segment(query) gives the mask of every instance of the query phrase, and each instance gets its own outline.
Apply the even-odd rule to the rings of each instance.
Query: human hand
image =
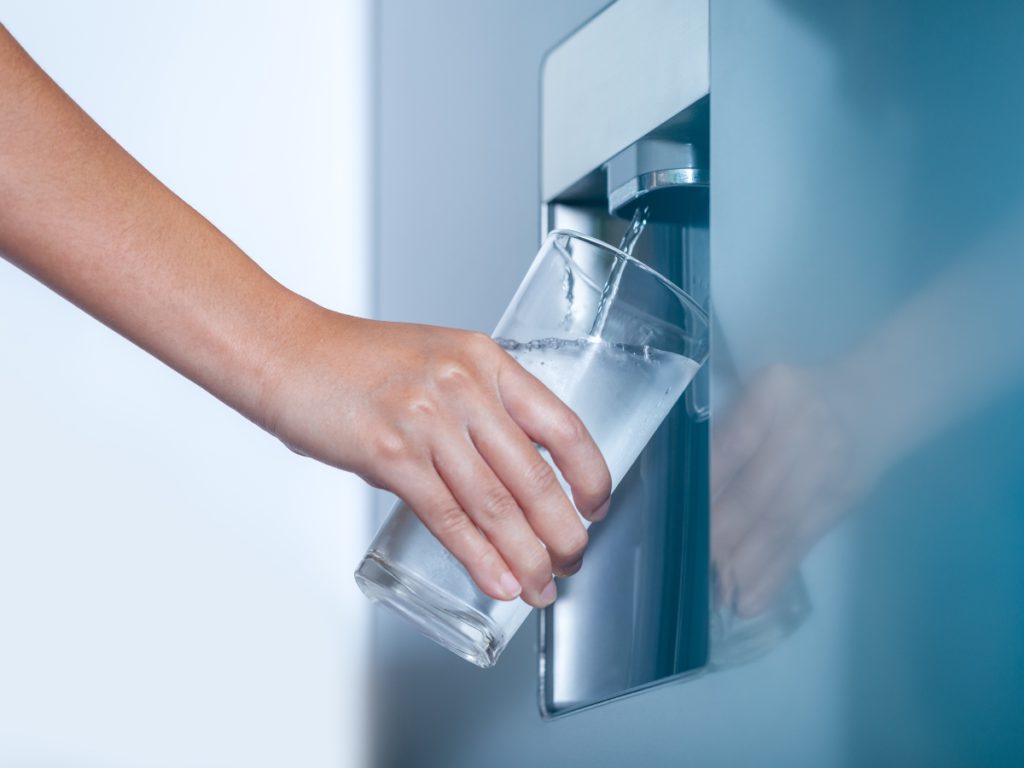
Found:
[[[521,593],[531,605],[546,605],[556,597],[552,574],[570,574],[578,568],[588,537],[572,504],[534,444],[545,445],[570,487],[579,512],[592,520],[603,516],[610,491],[610,473],[581,420],[484,334],[363,320],[325,310],[282,287],[209,223],[156,180],[96,125],[43,73],[0,24],[0,135],[4,136],[0,166],[0,256],[10,260],[265,428],[298,452],[357,473],[376,486],[398,493],[465,567],[483,591],[494,598],[511,599]]]
[[[718,599],[745,618],[763,613],[808,550],[841,518],[878,475],[855,409],[866,405],[855,393],[850,376],[833,370],[774,365],[754,377],[736,405],[715,427],[711,465],[712,518],[711,523],[711,550],[718,577]]]
[[[557,594],[551,574],[570,575],[579,569],[588,537],[575,509],[592,522],[606,515],[611,486],[608,468],[581,420],[565,405],[486,335],[437,327],[369,321],[317,309],[302,335],[271,371],[257,420],[295,451],[354,472],[373,485],[397,493],[465,567],[479,587],[494,599],[519,597],[538,608],[551,603]],[[574,506],[534,444],[547,448],[573,493]]]

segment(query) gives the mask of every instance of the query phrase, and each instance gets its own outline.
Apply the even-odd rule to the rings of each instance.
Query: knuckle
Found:
[[[541,584],[546,584],[550,578],[554,571],[550,555],[546,549],[538,542],[536,546],[531,547],[527,553],[525,553],[521,560],[521,565],[529,575]]]
[[[471,365],[465,360],[452,356],[435,360],[431,374],[434,391],[447,402],[456,402],[474,393],[476,376]]]
[[[493,525],[500,525],[512,520],[518,511],[518,505],[504,487],[493,487],[485,493],[482,499],[480,509],[482,514],[486,521]]]
[[[466,334],[465,347],[472,352],[477,355],[485,356],[493,354],[498,348],[495,342],[487,334],[477,331],[471,331]]]
[[[589,543],[589,536],[585,529],[578,524],[572,531],[564,536],[560,542],[560,559],[570,562],[574,562],[582,557]]]
[[[437,416],[438,412],[438,407],[436,402],[432,398],[421,396],[416,396],[407,400],[405,404],[406,411],[413,416],[431,419]]]
[[[553,427],[555,438],[563,447],[572,448],[584,443],[588,434],[582,422],[576,414],[566,408],[562,416],[553,423]]]
[[[439,533],[443,536],[457,536],[465,532],[471,523],[467,516],[461,507],[455,504],[449,504],[437,508],[432,515]]]
[[[468,368],[458,360],[446,359],[437,362],[433,372],[433,378],[438,385],[446,391],[461,391],[465,389],[471,380],[471,374]]]
[[[587,476],[587,482],[591,484],[588,490],[592,498],[600,500],[601,503],[610,496],[612,492],[612,483],[611,476],[606,464],[602,463],[602,468],[600,472],[596,474]]]
[[[401,462],[408,458],[411,452],[408,442],[400,432],[392,430],[380,430],[371,439],[371,452],[378,462],[387,463],[396,463]]]
[[[502,558],[492,546],[486,546],[478,552],[475,551],[465,564],[467,569],[477,574],[499,574],[507,570],[508,567]]]
[[[556,476],[548,463],[538,455],[536,459],[528,466],[525,472],[525,480],[536,494],[541,495],[545,495],[560,488]]]

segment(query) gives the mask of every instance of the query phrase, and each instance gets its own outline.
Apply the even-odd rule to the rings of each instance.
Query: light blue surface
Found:
[[[847,445],[838,471],[796,517],[810,527],[829,516],[837,527],[808,536],[810,554],[801,562],[815,611],[803,629],[763,660],[546,724],[536,712],[535,635],[525,627],[494,671],[473,669],[382,615],[376,642],[378,756],[381,766],[1017,765],[1024,761],[1024,408],[1024,160],[1020,98],[1024,7],[1017,3],[889,2],[812,2],[808,0],[712,1],[712,287],[721,329],[716,353],[728,350],[742,383],[715,400],[717,426],[763,381],[758,373],[772,364],[816,382],[795,403],[819,396],[858,439]],[[379,316],[490,329],[533,255],[539,234],[537,219],[537,77],[541,54],[605,3],[601,2],[419,3],[384,0],[379,9],[378,200]],[[782,429],[773,456],[807,456],[768,475],[790,489],[811,476],[832,443],[811,417],[832,412],[823,406]],[[753,513],[791,513],[757,497]],[[841,487],[844,479],[863,477],[855,492]]]

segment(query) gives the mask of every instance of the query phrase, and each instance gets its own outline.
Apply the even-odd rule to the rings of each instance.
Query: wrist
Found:
[[[287,384],[310,358],[317,339],[322,338],[327,319],[334,313],[286,289],[282,288],[272,302],[261,307],[262,318],[253,329],[252,348],[243,365],[247,370],[242,372],[239,380],[249,382],[242,386],[243,401],[233,405],[248,418],[271,434],[277,435],[282,418],[283,405],[287,402]]]
[[[361,319],[327,309],[295,294],[290,294],[289,298],[276,312],[272,328],[262,343],[252,410],[247,416],[261,427],[293,448],[294,442],[290,425],[304,420],[295,410],[308,406],[310,393],[319,391],[324,378],[331,377],[331,387],[341,392],[346,385],[336,365],[326,361],[348,358],[344,349],[356,332],[353,328]]]

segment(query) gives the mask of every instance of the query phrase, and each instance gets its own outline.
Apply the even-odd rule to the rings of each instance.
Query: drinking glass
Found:
[[[708,351],[708,319],[704,311],[681,289],[625,252],[592,237],[568,230],[553,230],[547,238],[493,333],[493,338],[526,369],[544,383],[580,417],[601,450],[616,486],[706,359]],[[478,589],[462,565],[439,543],[408,506],[399,501],[372,542],[354,577],[367,597],[396,611],[431,639],[480,667],[491,667],[533,608],[521,600],[499,601],[488,597]],[[544,458],[554,465],[543,446],[537,446]],[[571,498],[566,484],[555,466],[555,473]]]

